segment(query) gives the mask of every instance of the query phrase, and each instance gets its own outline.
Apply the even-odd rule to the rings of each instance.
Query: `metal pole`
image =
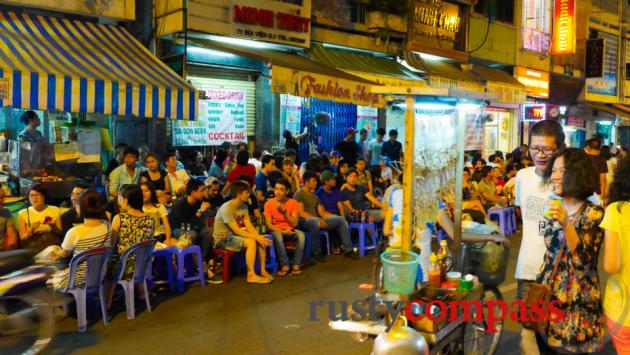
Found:
[[[403,159],[403,177],[402,181],[403,195],[403,207],[402,230],[402,250],[407,251],[411,250],[412,234],[412,201],[413,179],[413,161],[414,143],[415,121],[415,96],[406,96],[405,131],[404,152]]]
[[[462,204],[463,200],[462,191],[463,180],[464,158],[465,141],[466,119],[466,112],[461,108],[457,110],[457,130],[456,139],[457,143],[456,147],[457,151],[457,159],[455,175],[455,182],[454,193],[455,199],[454,222],[454,242],[451,248],[452,253],[454,257],[454,261],[453,265],[460,265],[461,232],[462,212]]]

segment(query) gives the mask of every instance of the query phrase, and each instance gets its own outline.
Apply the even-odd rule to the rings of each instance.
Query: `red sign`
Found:
[[[271,10],[255,8],[256,7],[234,5],[234,22],[271,28],[276,27],[283,30],[306,33],[308,33],[310,28],[310,19],[308,18],[280,12],[276,13]]]
[[[586,127],[586,122],[584,118],[582,118],[574,116],[568,116],[565,122],[565,126],[571,126],[575,127],[584,128]]]
[[[556,0],[554,5],[553,32],[553,39],[552,54],[557,55],[574,54],[576,50],[576,28],[575,5],[575,0]]]
[[[523,104],[523,121],[532,121],[542,120],[546,118],[546,104]]]

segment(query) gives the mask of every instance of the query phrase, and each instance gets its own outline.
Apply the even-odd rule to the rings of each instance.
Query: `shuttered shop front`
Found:
[[[188,79],[197,90],[209,90],[213,89],[236,90],[244,91],[246,95],[246,105],[247,135],[250,137],[255,134],[256,116],[256,73],[247,71],[229,70],[214,70],[210,71],[194,68],[188,70]]]

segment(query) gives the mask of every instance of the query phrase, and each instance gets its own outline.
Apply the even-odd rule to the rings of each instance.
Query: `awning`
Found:
[[[131,115],[141,117],[159,117],[192,120],[196,117],[197,98],[196,90],[153,55],[124,29],[117,26],[2,11],[0,15],[0,106],[10,106],[25,109],[52,110],[81,113],[97,113],[117,115]]]
[[[424,80],[405,67],[394,60],[382,57],[361,54],[342,50],[328,49],[320,44],[313,43],[310,49],[306,49],[306,55],[313,60],[326,65],[378,83],[382,85],[393,86],[407,86],[412,87],[427,86]]]
[[[479,95],[485,95],[485,82],[473,73],[469,71],[462,70],[459,65],[443,61],[423,60],[417,53],[405,51],[404,55],[405,59],[409,65],[425,73],[429,80],[429,86],[436,88],[446,88],[459,96],[466,96],[466,92]]]
[[[630,113],[626,111],[613,106],[609,106],[603,103],[599,103],[587,102],[584,104],[589,108],[595,110],[603,111],[613,115],[616,116],[626,117],[630,117]]]
[[[489,67],[477,64],[472,64],[471,67],[472,72],[486,81],[487,92],[491,95],[495,96],[494,101],[502,103],[521,104],[526,103],[526,95],[527,97],[525,86],[520,83],[516,78],[502,70]]]
[[[312,97],[324,100],[330,100],[343,103],[353,103],[359,105],[379,107],[384,107],[386,103],[383,96],[372,93],[371,86],[378,86],[378,83],[346,72],[313,60],[301,54],[277,50],[245,47],[221,43],[205,39],[190,38],[192,44],[211,49],[231,53],[271,64],[272,72],[272,91],[281,94],[289,93],[296,96],[307,97]]]

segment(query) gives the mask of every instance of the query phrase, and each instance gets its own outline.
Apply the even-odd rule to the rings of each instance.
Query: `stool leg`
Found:
[[[202,287],[206,287],[205,286],[204,264],[203,259],[200,251],[198,254],[197,252],[198,272],[199,280],[201,284]]]
[[[167,263],[168,282],[171,290],[174,291],[176,288],[176,278],[175,271],[173,267],[173,260],[174,254],[167,255],[166,265]]]
[[[178,292],[182,292],[184,287],[185,267],[185,255],[180,252],[178,252],[177,257],[177,288]]]
[[[230,263],[231,255],[227,254],[223,254],[223,273],[222,277],[223,279],[223,283],[227,283],[229,281],[230,277]]]
[[[365,238],[365,230],[364,226],[361,226],[359,230],[359,254],[361,257],[365,256],[365,243],[366,245]]]
[[[376,253],[378,242],[379,239],[378,236],[376,228],[374,224],[372,224],[371,223],[370,228],[372,231],[372,235],[373,247]]]

